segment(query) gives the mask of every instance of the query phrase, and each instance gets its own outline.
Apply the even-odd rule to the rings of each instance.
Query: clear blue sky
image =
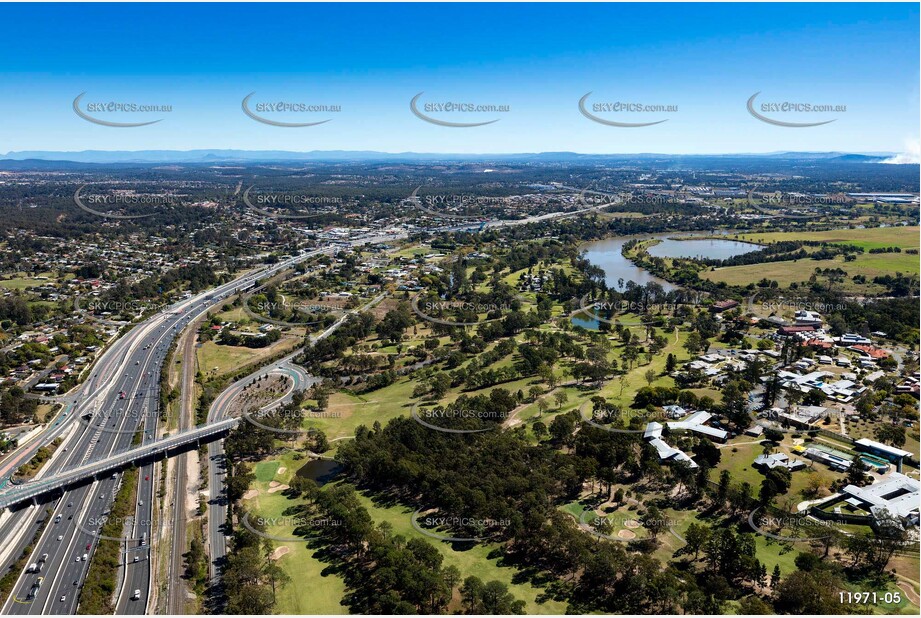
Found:
[[[335,4],[0,5],[4,39],[0,59],[0,150],[114,150],[224,148],[307,150],[363,150],[471,153],[561,151],[608,153],[643,152],[692,153],[798,150],[903,151],[919,139],[919,9],[917,4],[834,4],[395,4]],[[453,129],[424,122],[410,113],[409,100],[423,90],[423,102],[452,101],[511,106],[508,113],[473,115],[472,120],[502,119],[490,126]],[[129,129],[98,126],[75,116],[72,99],[85,90],[86,101],[117,101],[173,105],[171,113],[98,116],[123,121],[164,118],[159,124]],[[773,116],[785,121],[838,119],[826,126],[794,130],[757,121],[745,109],[747,98],[761,90],[759,101],[787,101],[847,105],[846,113]],[[341,105],[341,113],[263,115],[286,121],[334,120],[321,126],[294,129],[266,126],[242,114],[241,98],[255,90],[254,101],[280,101]],[[622,101],[679,106],[670,114],[597,114],[605,118],[638,122],[670,118],[666,123],[644,128],[614,128],[592,122],[579,113],[578,100],[593,90],[589,103]],[[430,115],[453,121],[470,121],[470,115]]]

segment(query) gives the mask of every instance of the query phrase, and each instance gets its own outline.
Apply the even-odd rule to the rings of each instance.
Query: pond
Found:
[[[296,473],[297,476],[314,480],[317,484],[321,486],[336,479],[341,473],[343,469],[342,465],[335,461],[319,459],[315,459],[309,461],[298,469]]]

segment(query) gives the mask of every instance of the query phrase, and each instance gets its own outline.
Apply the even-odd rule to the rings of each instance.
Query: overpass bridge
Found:
[[[239,418],[230,418],[191,429],[148,443],[108,457],[61,472],[47,479],[9,486],[6,491],[0,493],[0,509],[9,508],[27,501],[35,501],[38,497],[51,493],[60,492],[70,487],[113,471],[122,469],[142,461],[168,456],[171,451],[178,451],[190,446],[221,439],[239,422]]]

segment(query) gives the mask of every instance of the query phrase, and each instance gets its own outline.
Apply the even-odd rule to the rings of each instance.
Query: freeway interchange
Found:
[[[232,294],[252,287],[257,279],[274,275],[298,262],[333,249],[323,248],[284,260],[176,304],[138,324],[106,350],[91,370],[91,376],[72,392],[61,398],[63,410],[42,434],[0,462],[0,501],[25,489],[11,484],[8,478],[41,447],[61,439],[55,454],[29,485],[53,484],[55,477],[129,450],[137,439],[142,446],[156,441],[159,416],[159,375],[172,341],[190,322]],[[123,479],[120,471],[96,476],[80,487],[63,487],[59,494],[5,510],[0,517],[0,534],[5,541],[0,561],[5,569],[13,565],[30,545],[41,524],[46,525],[25,562],[41,566],[41,572],[21,572],[3,608],[3,614],[74,614],[101,529]],[[125,522],[121,541],[123,557],[116,608],[119,614],[142,614],[147,611],[151,590],[151,544],[153,537],[154,464],[151,460],[138,467],[138,489],[134,517]]]
[[[339,249],[335,245],[303,253],[258,270],[173,305],[138,324],[109,346],[90,370],[91,376],[69,393],[56,399],[64,405],[58,417],[38,436],[0,461],[0,508],[11,505],[0,513],[0,536],[5,542],[0,551],[0,566],[6,572],[31,547],[23,568],[3,606],[3,614],[74,614],[104,524],[123,480],[122,465],[107,467],[107,463],[135,448],[148,455],[160,449],[158,431],[161,369],[175,339],[193,322],[231,295],[254,288],[258,280],[271,277],[301,261]],[[154,522],[155,459],[139,459],[137,496],[133,515],[122,524],[119,577],[114,601],[115,613],[140,615],[150,612],[155,572],[152,559],[158,522]],[[226,549],[226,498],[223,492],[223,447],[221,441],[209,441],[208,475],[211,492],[206,543],[210,554],[209,578],[217,584]],[[57,493],[40,491],[25,505],[15,497],[27,487],[13,485],[9,479],[19,466],[31,458],[40,447],[62,440],[54,455],[27,486],[53,485],[55,478],[78,469],[89,470],[83,485],[62,485]],[[285,375],[293,386],[272,406],[288,401],[294,390],[308,387],[313,379],[292,363],[294,354],[254,373]],[[248,376],[232,384],[214,400],[208,415],[208,424],[228,420],[234,399],[253,376]],[[445,231],[522,225],[549,218],[576,216],[597,208],[516,220],[466,223],[429,231]],[[359,237],[344,243],[352,247],[405,240],[406,234],[399,232]],[[184,538],[174,535],[168,552],[184,552]],[[327,337],[345,321],[347,314],[311,341]],[[380,296],[355,312],[362,310],[384,298]],[[170,573],[170,585],[176,581],[176,573]],[[43,524],[44,528],[33,544],[34,537]],[[41,564],[39,573],[29,567]]]

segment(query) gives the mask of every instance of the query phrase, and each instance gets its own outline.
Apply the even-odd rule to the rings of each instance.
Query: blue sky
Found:
[[[677,4],[336,4],[0,5],[4,36],[0,61],[0,150],[117,150],[222,148],[305,150],[361,150],[478,153],[557,151],[604,153],[656,152],[673,153],[767,152],[787,150],[900,151],[917,147],[919,131],[919,9],[917,4]],[[171,113],[95,115],[115,121],[163,120],[155,125],[133,128],[104,127],[82,120],[71,110],[73,99],[83,91],[87,101],[171,105]],[[283,122],[332,121],[315,127],[283,128],[258,123],[241,112],[241,99],[255,90],[254,100],[342,106],[339,113],[262,114]],[[428,114],[442,120],[466,122],[501,119],[487,126],[457,129],[424,122],[410,112],[409,100],[424,90],[421,103],[446,101],[509,106],[508,113]],[[780,127],[756,120],[745,108],[749,96],[760,91],[758,103],[785,102],[846,105],[846,112],[803,114],[765,111],[763,115],[794,122],[835,119],[831,124],[807,128]],[[591,91],[589,103],[624,102],[678,106],[671,113],[595,113],[602,118],[625,122],[669,121],[641,128],[610,127],[591,121],[578,112],[579,98]]]

